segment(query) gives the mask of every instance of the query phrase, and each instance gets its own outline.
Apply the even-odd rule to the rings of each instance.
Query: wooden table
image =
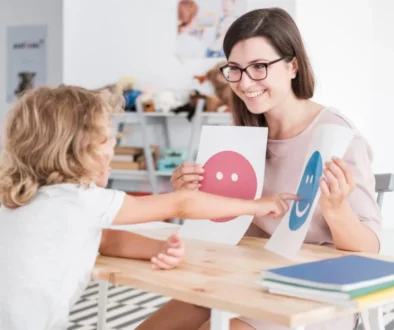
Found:
[[[274,295],[263,292],[257,281],[260,277],[261,270],[276,267],[285,266],[290,264],[317,260],[349,254],[332,248],[304,244],[297,258],[294,262],[284,259],[263,248],[266,240],[257,238],[245,237],[238,246],[231,246],[194,240],[185,240],[187,248],[185,260],[178,268],[167,271],[159,270],[152,270],[150,262],[144,261],[98,256],[92,275],[93,279],[100,279],[99,324],[99,329],[105,329],[106,291],[109,283],[116,285],[124,285],[170,297],[186,302],[206,307],[211,309],[211,329],[229,329],[229,313],[258,319],[262,319],[292,328],[302,329],[307,325],[335,318],[335,317],[358,313],[359,309],[340,307],[313,301]],[[142,230],[139,233],[156,238],[164,238],[172,233],[174,229]]]

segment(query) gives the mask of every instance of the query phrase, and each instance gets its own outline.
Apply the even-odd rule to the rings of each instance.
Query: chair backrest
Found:
[[[394,174],[392,173],[385,173],[383,174],[375,174],[375,182],[376,180],[375,186],[375,190],[377,193],[377,201],[380,208],[382,208],[383,198],[384,193],[394,191]]]

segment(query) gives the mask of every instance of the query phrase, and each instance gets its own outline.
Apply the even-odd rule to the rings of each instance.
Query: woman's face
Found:
[[[281,105],[288,96],[292,94],[291,81],[296,75],[296,61],[287,62],[283,60],[268,66],[267,71],[267,75],[264,80],[256,81],[252,80],[244,71],[240,82],[229,83],[232,89],[245,103],[249,111],[255,114],[260,114],[268,111]],[[265,69],[261,63],[267,63],[279,59],[280,57],[266,39],[262,37],[255,37],[238,42],[233,48],[229,56],[228,61],[228,65],[244,68],[252,63],[256,63],[249,67],[248,71],[255,78],[262,73]]]

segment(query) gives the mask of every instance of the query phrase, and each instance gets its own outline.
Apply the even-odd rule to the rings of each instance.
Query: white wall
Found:
[[[297,4],[297,21],[309,52],[316,75],[317,81],[317,88],[315,96],[316,101],[337,107],[348,115],[353,122],[364,132],[366,115],[369,111],[371,103],[371,88],[369,67],[365,65],[370,57],[369,53],[370,49],[366,45],[372,43],[372,16],[369,7],[369,0],[332,0],[304,1],[300,0]]]
[[[394,155],[391,141],[394,141],[394,131],[392,123],[394,122],[394,108],[391,96],[393,88],[392,78],[394,74],[394,67],[390,64],[394,56],[394,22],[391,18],[394,8],[394,2],[390,0],[321,0],[317,1],[299,0],[297,4],[297,22],[302,32],[310,54],[317,78],[317,84],[316,100],[339,108],[353,121],[364,134],[374,150],[374,159],[373,168],[375,173],[394,173]],[[382,248],[384,252],[394,251],[394,244],[392,239],[394,224],[394,193],[387,193],[384,198],[382,213],[383,217],[383,226],[391,229],[384,231],[386,235],[385,243]]]
[[[394,56],[394,22],[391,18],[394,8],[394,2],[390,0],[321,0],[317,1],[299,0],[297,4],[297,22],[305,39],[317,77],[317,84],[316,100],[339,108],[354,122],[366,137],[374,150],[374,159],[373,168],[375,173],[394,173],[394,155],[391,141],[394,141],[394,108],[391,95],[394,85],[392,81],[394,74],[394,68],[390,63]],[[394,227],[394,193],[390,193],[385,196],[382,210],[385,227]]]
[[[176,19],[176,0],[149,0],[141,1],[119,0],[65,0],[63,14],[60,0],[0,0],[0,50],[5,48],[5,29],[8,24],[49,24],[48,84],[63,82],[93,87],[110,83],[125,75],[133,75],[141,86],[152,89],[187,88],[194,85],[191,76],[203,73],[215,64],[216,60],[192,60],[180,61],[175,55],[176,33],[174,26]],[[296,19],[305,40],[317,78],[316,101],[340,108],[363,131],[375,150],[374,172],[394,172],[394,157],[390,151],[390,141],[394,140],[394,131],[391,127],[393,108],[390,95],[393,85],[391,81],[394,71],[389,61],[394,57],[394,24],[390,16],[394,9],[394,3],[390,0],[296,0]],[[176,146],[184,145],[189,133],[188,123],[182,118],[174,118],[171,142]],[[0,72],[4,73],[0,81],[0,116],[10,107],[5,101],[5,51],[0,51]],[[386,226],[394,226],[394,193],[386,196],[383,211]],[[258,8],[265,5],[270,6],[279,3],[282,7],[292,10],[288,0],[248,0],[248,9]],[[160,141],[161,130],[155,129],[151,131],[152,139]],[[137,128],[132,137],[133,142],[140,144],[140,136]],[[62,31],[65,37],[62,43]]]
[[[4,116],[11,104],[6,102],[6,67],[7,63],[5,46],[6,44],[6,30],[7,26],[33,25],[48,25],[47,56],[48,61],[47,68],[47,81],[49,85],[62,83],[62,25],[63,21],[62,16],[62,0],[0,0],[0,71],[1,75],[0,80],[0,122],[2,125]]]
[[[374,171],[379,172],[394,171],[394,158],[386,152],[388,144],[384,143],[390,135],[390,81],[386,72],[392,70],[385,60],[393,56],[393,23],[389,23],[393,5],[390,0],[297,0],[295,18],[303,35],[317,79],[316,101],[339,108],[351,119],[366,136],[375,150]],[[105,0],[66,0],[64,12],[65,21],[64,30],[64,82],[94,87],[112,82],[124,75],[133,75],[142,86],[153,89],[186,88],[193,86],[191,76],[202,73],[214,64],[216,60],[189,60],[182,62],[175,56],[176,34],[174,26],[176,19],[176,0],[149,0],[143,1],[116,0],[116,4]],[[189,133],[189,128],[184,119],[173,119],[171,142],[178,147],[184,145]],[[288,10],[293,10],[290,0],[248,0],[248,10],[278,4]],[[394,203],[386,202],[384,212],[387,223],[394,223]],[[155,128],[151,133],[153,141],[160,140],[161,131]],[[137,145],[140,141],[137,128],[131,138]]]
[[[127,75],[134,76],[141,87],[154,90],[171,89],[191,89],[196,86],[196,81],[191,78],[195,75],[203,74],[217,63],[218,59],[186,59],[180,60],[176,55],[176,38],[177,6],[178,0],[149,0],[141,1],[119,0],[112,2],[108,0],[67,0],[64,4],[64,82],[70,84],[77,84],[92,88],[114,82],[121,77]],[[185,118],[170,118],[170,144],[175,147],[186,147],[190,136],[190,125]],[[154,126],[149,129],[150,142],[163,146],[162,131],[162,126]],[[135,145],[142,145],[140,128],[135,126],[127,141]],[[293,12],[295,3],[291,0],[276,0],[281,6]],[[121,189],[132,189],[137,186],[131,182],[124,184],[118,182]],[[256,6],[256,0],[247,0],[248,9]],[[264,0],[269,5],[274,4],[274,0]],[[94,14],[91,13],[94,6]]]
[[[213,59],[188,59],[180,60],[176,55],[176,37],[177,7],[178,0],[147,0],[141,1],[119,0],[112,2],[108,0],[66,0],[64,6],[64,15],[65,19],[64,28],[64,79],[66,83],[80,84],[89,87],[99,86],[112,82],[125,75],[133,75],[143,87],[154,89],[179,89],[194,85],[191,76],[204,73],[219,60]],[[286,8],[293,10],[292,0],[263,0],[264,3],[281,3]],[[258,0],[245,0],[250,8],[255,6]],[[94,15],[92,10],[94,5]]]
[[[64,39],[65,44],[64,55],[64,78],[66,83],[71,83],[94,87],[113,82],[125,75],[133,75],[142,86],[154,89],[175,88],[189,85],[191,81],[191,76],[201,73],[208,67],[207,62],[199,60],[187,61],[183,64],[175,55],[176,31],[176,12],[177,0],[148,0],[140,1],[118,0],[114,1],[102,0],[66,0],[64,6]]]
[[[150,0],[136,2],[127,0],[116,0],[116,4],[105,0],[69,0],[65,2],[64,51],[64,82],[94,87],[116,81],[120,76],[133,75],[144,88],[158,89],[185,88],[195,85],[191,77],[203,73],[214,64],[217,60],[187,60],[182,62],[175,56],[176,38],[176,8],[177,0]],[[370,71],[371,67],[366,65],[371,57],[369,53],[373,35],[373,17],[369,4],[391,0],[318,0],[295,0],[296,12],[295,17],[305,40],[317,78],[317,87],[315,99],[319,102],[337,107],[346,113],[366,135],[370,136],[368,116],[372,102]],[[294,0],[247,0],[249,10],[266,6],[278,5],[292,12],[294,8]],[[178,121],[175,126],[181,129],[181,134],[172,139],[175,143],[186,140],[177,137],[187,135],[188,129]],[[90,14],[94,2],[94,15]]]
[[[147,0],[141,1],[119,0],[114,1],[104,0],[67,0],[64,4],[64,83],[82,85],[88,87],[96,87],[111,83],[126,75],[135,77],[139,86],[153,90],[172,89],[184,89],[193,84],[191,77],[197,74],[202,74],[217,61],[194,60],[182,61],[175,55],[176,45],[177,0]],[[188,121],[184,117],[170,119],[171,135],[171,144],[175,147],[183,147],[190,135],[190,131]],[[152,143],[164,141],[161,137],[163,132],[160,126],[150,127],[149,133]],[[134,145],[142,145],[141,132],[137,125],[129,138]],[[177,133],[173,134],[176,127]]]
[[[394,2],[390,0],[371,0],[371,11],[373,15],[373,42],[370,46],[371,50],[371,55],[367,63],[370,67],[372,72],[371,79],[372,87],[373,103],[368,113],[369,137],[375,152],[375,172],[387,172],[394,173],[394,149],[393,145],[394,137],[394,104],[392,95],[394,87],[393,79],[394,75],[394,68],[392,64],[392,59],[394,59],[394,22],[392,19],[392,13],[394,13]],[[383,214],[385,221],[385,226],[394,228],[394,193],[389,193],[384,197]],[[394,240],[390,239],[393,243],[392,251],[394,251]]]

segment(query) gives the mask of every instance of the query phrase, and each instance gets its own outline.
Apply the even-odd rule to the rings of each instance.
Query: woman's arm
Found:
[[[321,211],[331,231],[334,244],[338,249],[357,252],[379,253],[380,243],[378,235],[380,231],[381,214],[374,195],[375,182],[371,164],[371,157],[364,140],[359,136],[352,143],[345,157],[346,161],[336,158],[326,164],[320,186],[322,194],[320,200]]]
[[[378,253],[380,248],[379,240],[376,234],[367,225],[363,224],[354,212],[348,202],[344,201],[342,205],[337,209],[327,209],[323,211],[323,215],[332,233],[334,244],[338,249],[356,252],[361,252]]]

